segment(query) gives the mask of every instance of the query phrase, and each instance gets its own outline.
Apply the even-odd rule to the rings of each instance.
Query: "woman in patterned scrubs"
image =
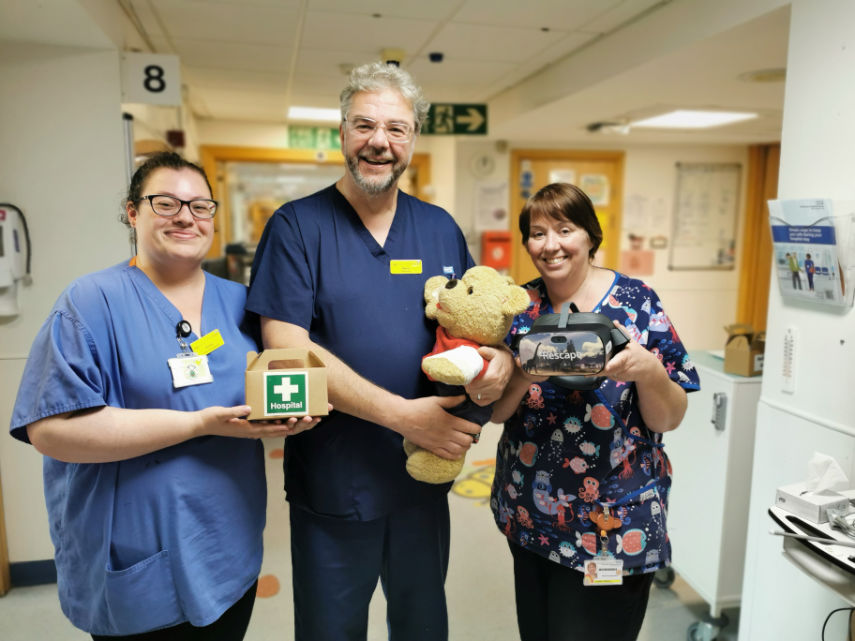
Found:
[[[592,390],[570,389],[550,379],[528,375],[518,366],[502,398],[494,406],[493,421],[506,424],[498,448],[491,504],[498,527],[508,539],[513,558],[518,625],[522,641],[551,641],[600,638],[635,640],[642,624],[654,571],[670,565],[670,545],[666,529],[667,498],[671,480],[670,465],[664,452],[662,434],[679,426],[687,406],[686,392],[699,389],[700,380],[656,293],[642,281],[592,264],[603,235],[589,196],[573,185],[557,182],[542,189],[527,201],[519,220],[523,243],[541,276],[526,285],[532,301],[528,310],[515,318],[507,343],[530,330],[533,321],[540,315],[559,312],[563,304],[572,302],[583,312],[592,311],[605,315],[631,339],[625,348],[612,357],[601,372],[602,382]],[[598,568],[594,577],[584,575],[593,561]]]

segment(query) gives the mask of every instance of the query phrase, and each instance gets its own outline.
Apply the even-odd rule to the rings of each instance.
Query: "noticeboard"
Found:
[[[737,163],[677,163],[677,178],[669,262],[669,269],[675,270],[688,269],[733,269],[735,261],[735,242],[740,184],[741,165]]]

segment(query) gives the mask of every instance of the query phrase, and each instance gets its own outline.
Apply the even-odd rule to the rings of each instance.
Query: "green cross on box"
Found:
[[[291,371],[287,373],[265,372],[264,403],[266,416],[303,415],[308,413],[308,372],[296,372]]]

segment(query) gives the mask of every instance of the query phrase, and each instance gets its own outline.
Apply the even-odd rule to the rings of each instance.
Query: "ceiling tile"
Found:
[[[368,15],[379,14],[386,17],[409,18],[432,20],[439,20],[453,13],[461,0],[432,0],[428,2],[401,2],[401,0],[361,0],[357,3],[350,0],[311,0],[311,11]]]
[[[523,2],[516,0],[467,0],[461,9],[454,17],[454,22],[487,25],[508,26],[539,29],[546,28],[564,31],[587,29],[586,25],[606,11],[620,4],[622,0],[542,0]],[[633,0],[629,4],[640,4],[646,0]]]
[[[191,67],[216,68],[230,70],[248,70],[287,73],[290,66],[291,49],[287,47],[280,47],[269,45],[256,45],[232,43],[221,43],[205,40],[182,39],[173,42],[182,64]],[[168,52],[168,49],[158,47],[158,51]]]
[[[298,9],[242,3],[238,4],[229,3],[174,0],[154,0],[154,6],[163,24],[174,41],[182,38],[213,40],[219,42],[243,42],[255,44],[271,44],[288,45],[294,42],[300,13]]]
[[[421,20],[386,17],[376,18],[367,15],[332,13],[309,11],[306,17],[302,41],[302,46],[311,50],[334,46],[338,43],[347,43],[347,48],[358,51],[373,51],[378,57],[382,48],[395,48],[402,49],[410,55],[419,50],[435,28],[436,22],[432,20]]]
[[[428,44],[427,51],[436,51],[443,52],[447,58],[467,59],[477,61],[512,62],[521,62],[537,54],[558,41],[566,34],[556,31],[543,32],[538,29],[529,29],[510,27],[497,27],[452,23],[444,26]]]
[[[592,21],[585,25],[585,31],[593,31],[601,33],[608,33],[619,27],[628,21],[642,14],[655,5],[663,4],[663,0],[624,0],[621,3],[605,11]]]

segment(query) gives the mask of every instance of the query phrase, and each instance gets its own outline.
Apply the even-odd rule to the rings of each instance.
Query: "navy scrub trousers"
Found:
[[[387,600],[387,620],[390,641],[444,641],[449,636],[444,586],[449,560],[450,524],[447,494],[434,501],[405,509],[369,522],[319,516],[292,504],[290,510],[294,605],[295,611],[295,641],[366,641],[369,604],[379,577]]]

